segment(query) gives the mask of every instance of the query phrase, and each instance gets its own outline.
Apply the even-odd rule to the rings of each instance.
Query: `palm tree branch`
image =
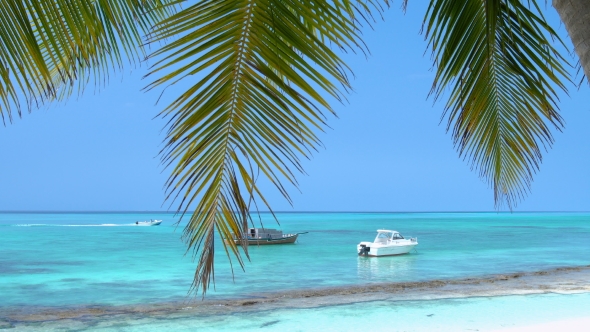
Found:
[[[452,137],[459,154],[470,161],[471,166],[493,187],[496,206],[507,204],[510,209],[529,192],[533,176],[542,161],[541,147],[550,147],[553,142],[550,126],[559,130],[564,125],[557,106],[558,90],[566,90],[561,80],[570,80],[564,66],[564,59],[552,45],[547,37],[560,41],[553,30],[548,26],[535,3],[531,8],[517,0],[458,1],[431,1],[424,23],[425,31],[436,67],[436,74],[431,92],[437,100],[450,87],[443,117],[447,117],[447,129],[452,131]]]
[[[347,76],[348,68],[332,49],[362,49],[355,10],[370,14],[360,1],[338,0],[331,2],[312,0],[203,0],[178,12],[160,23],[152,33],[150,43],[169,40],[166,45],[152,54],[154,65],[149,75],[159,75],[145,88],[150,89],[192,80],[191,84],[161,112],[161,116],[168,119],[167,139],[162,152],[162,162],[174,168],[166,184],[167,198],[178,204],[178,211],[184,215],[191,206],[195,207],[182,234],[190,250],[198,260],[192,290],[206,292],[213,277],[213,232],[221,240],[243,235],[250,216],[249,201],[258,206],[257,198],[272,212],[253,174],[254,169],[274,186],[290,202],[288,191],[283,182],[297,186],[295,172],[304,172],[299,157],[309,157],[309,152],[321,143],[313,130],[325,128],[323,109],[333,113],[326,96],[342,101],[341,89],[350,89]],[[224,250],[228,257],[237,257],[240,268],[244,268],[240,253],[248,254],[246,242],[226,241]]]
[[[22,101],[26,101],[26,109],[31,110],[32,106],[40,106],[49,101],[61,100],[77,89],[81,92],[91,76],[97,84],[103,84],[112,68],[121,68],[125,54],[130,62],[139,62],[145,57],[143,37],[155,23],[173,13],[178,0],[28,0],[22,1],[0,0],[0,97],[3,102],[0,106],[0,113],[11,121],[13,111],[21,115]]]

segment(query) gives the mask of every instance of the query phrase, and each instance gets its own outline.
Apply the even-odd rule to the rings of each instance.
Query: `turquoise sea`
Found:
[[[563,277],[562,268],[580,268],[582,273],[590,268],[590,213],[278,213],[279,226],[269,213],[259,216],[266,228],[281,228],[285,232],[306,232],[292,245],[249,247],[250,257],[243,272],[232,258],[233,274],[219,240],[215,260],[215,284],[202,300],[201,294],[188,294],[196,265],[181,238],[183,225],[173,213],[151,213],[0,213],[0,327],[18,331],[202,331],[233,330],[328,331],[357,330],[382,320],[390,322],[385,331],[472,330],[486,331],[542,321],[590,316],[590,298],[588,277],[563,292],[557,285]],[[378,229],[396,229],[406,236],[419,237],[417,251],[402,256],[375,258],[357,257],[356,244],[361,241],[372,241]],[[405,292],[398,296],[374,297],[375,290],[358,290],[359,286],[402,284]],[[497,281],[511,274],[530,284],[543,277],[544,286],[526,292],[513,282],[503,285]],[[137,227],[135,221],[163,219],[162,226]],[[465,291],[478,286],[482,283],[494,284],[494,290]],[[429,289],[434,281],[452,288],[442,295],[439,288]],[[312,295],[334,292],[337,299]],[[456,285],[458,279],[472,286]],[[305,303],[310,296],[316,300]]]

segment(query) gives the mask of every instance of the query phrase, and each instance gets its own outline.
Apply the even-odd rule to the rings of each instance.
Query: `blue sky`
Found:
[[[333,104],[339,118],[328,115],[329,129],[320,135],[325,147],[303,163],[307,174],[298,176],[299,189],[290,188],[294,206],[289,205],[273,187],[263,184],[266,196],[276,211],[494,211],[493,191],[458,157],[444,124],[439,124],[443,103],[427,99],[433,76],[425,42],[419,33],[426,2],[411,2],[407,14],[403,14],[396,3],[384,14],[385,20],[374,25],[374,30],[364,29],[365,40],[371,52],[370,56],[347,54],[343,56],[354,72],[353,90],[345,104]],[[111,76],[109,84],[99,90],[90,85],[82,96],[75,96],[67,102],[36,110],[0,129],[0,186],[0,210],[151,211],[169,209],[162,188],[169,172],[159,164],[158,153],[163,144],[165,120],[155,117],[175,93],[172,88],[167,90],[162,101],[155,105],[160,93],[139,91],[150,82],[141,78],[148,71],[145,65],[138,68],[127,67],[123,72]],[[556,143],[545,155],[540,171],[536,175],[529,194],[514,211],[590,211],[589,139],[590,107],[587,84],[578,89],[571,84],[569,96],[563,93],[559,106],[567,124],[564,133],[554,132]],[[553,9],[549,6],[546,10],[547,17],[567,43],[571,44]]]

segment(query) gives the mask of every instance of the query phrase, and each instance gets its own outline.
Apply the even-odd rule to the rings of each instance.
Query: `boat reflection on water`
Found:
[[[360,279],[373,282],[406,281],[411,280],[416,273],[415,268],[415,264],[417,259],[417,255],[403,255],[401,256],[394,256],[382,257],[378,259],[362,256],[358,256],[357,261],[357,274]]]

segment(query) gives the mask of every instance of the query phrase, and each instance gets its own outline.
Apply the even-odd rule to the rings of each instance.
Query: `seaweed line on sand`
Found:
[[[248,298],[217,300],[194,300],[182,302],[167,302],[152,304],[113,306],[79,306],[72,308],[39,307],[33,308],[9,308],[0,313],[0,320],[13,325],[17,323],[36,323],[63,320],[74,320],[122,316],[179,317],[201,315],[219,315],[243,312],[291,308],[311,308],[332,305],[339,305],[382,300],[394,301],[476,297],[552,293],[573,293],[590,292],[590,265],[585,266],[557,268],[533,272],[523,272],[457,279],[408,282],[394,282],[312,289],[295,290],[253,294],[248,294]]]

